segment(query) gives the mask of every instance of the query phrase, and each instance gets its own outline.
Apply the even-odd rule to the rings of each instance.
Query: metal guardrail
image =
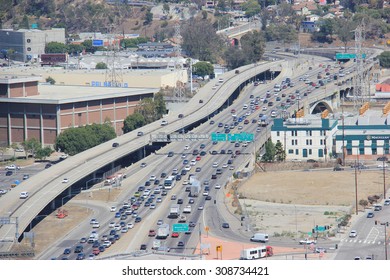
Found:
[[[23,257],[33,257],[35,256],[35,252],[33,251],[22,251],[20,252],[0,252],[0,259],[14,259]]]

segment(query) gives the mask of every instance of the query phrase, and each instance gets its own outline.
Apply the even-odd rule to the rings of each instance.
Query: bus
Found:
[[[245,249],[242,250],[240,255],[240,259],[243,260],[247,260],[258,259],[266,257],[271,257],[273,254],[273,248],[270,246],[261,246],[261,247]]]
[[[164,182],[164,189],[172,189],[174,187],[175,183],[175,176],[170,176],[166,178]]]

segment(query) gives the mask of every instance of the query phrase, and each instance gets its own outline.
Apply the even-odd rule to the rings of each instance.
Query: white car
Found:
[[[218,162],[214,162],[212,166],[214,168],[218,167],[219,163]]]
[[[203,196],[208,196],[209,194],[209,192],[208,191],[204,191],[203,194]]]
[[[62,181],[62,183],[68,183],[69,181],[69,179],[68,178],[64,178]]]
[[[128,228],[127,227],[123,227],[122,229],[121,227],[121,233],[127,233],[128,232]]]
[[[184,169],[184,170],[189,171],[191,170],[191,165],[186,165]]]
[[[185,145],[184,149],[187,150],[189,150],[190,149],[189,145]]]
[[[186,154],[182,154],[181,157],[182,158],[186,158]]]
[[[156,180],[156,176],[155,175],[151,175],[149,179],[149,181],[155,181]]]
[[[116,210],[116,206],[111,206],[110,208],[110,212],[115,212]]]
[[[96,222],[92,224],[92,228],[100,228],[100,226],[99,222]]]
[[[221,185],[220,184],[216,184],[215,187],[215,189],[220,189],[221,187]]]
[[[64,153],[62,155],[61,153],[60,159],[64,160],[65,159],[69,156],[68,155]]]
[[[204,206],[203,205],[199,205],[198,208],[198,210],[203,210],[204,208]]]
[[[356,230],[352,230],[349,235],[350,238],[353,238],[357,236],[357,231]]]
[[[228,164],[224,164],[223,163],[222,168],[228,168]]]
[[[108,240],[107,240],[103,242],[103,246],[107,248],[109,248],[110,247],[112,243]]]
[[[388,164],[378,164],[378,166],[376,167],[381,168],[388,168]]]
[[[164,126],[168,124],[168,121],[164,120],[162,121],[161,122],[161,126]]]
[[[132,229],[134,226],[134,224],[132,223],[128,223],[127,226],[128,229]]]
[[[16,164],[12,164],[7,166],[6,165],[5,170],[20,170],[21,169],[20,166],[14,165]]]
[[[183,184],[182,182],[183,185],[188,185],[189,183],[189,181],[187,180],[183,180]]]
[[[110,222],[109,224],[109,228],[114,228],[114,227],[116,223],[114,222]]]
[[[192,166],[196,165],[196,160],[191,160],[190,165]]]

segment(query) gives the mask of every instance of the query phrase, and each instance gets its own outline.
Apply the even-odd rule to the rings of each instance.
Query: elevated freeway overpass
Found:
[[[282,72],[281,77],[287,68],[287,61],[276,61],[272,62],[264,62],[240,68],[238,74],[235,70],[227,73],[223,76],[224,81],[216,86],[210,83],[200,90],[198,94],[187,103],[183,118],[178,120],[177,115],[170,115],[163,119],[169,122],[167,126],[161,126],[160,120],[134,131],[126,134],[69,158],[41,172],[38,176],[34,176],[18,185],[17,190],[12,191],[2,198],[0,205],[0,217],[13,219],[17,220],[17,225],[5,223],[0,227],[0,251],[9,250],[10,244],[21,239],[21,235],[38,214],[47,207],[52,209],[56,208],[55,200],[58,196],[70,194],[72,185],[89,176],[93,177],[97,170],[109,166],[114,166],[117,161],[142,149],[150,143],[151,133],[173,133],[200,121],[226,104],[231,96],[237,94],[248,83],[258,76],[270,72]],[[19,198],[20,191],[28,191],[30,195],[24,200]],[[143,130],[144,136],[137,136],[137,132]],[[68,178],[70,183],[62,183],[63,178]],[[118,147],[112,148],[114,142],[119,143]]]

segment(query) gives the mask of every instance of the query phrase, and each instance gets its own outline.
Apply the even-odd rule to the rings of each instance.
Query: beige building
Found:
[[[56,81],[56,85],[68,85],[89,86],[104,87],[106,81],[110,81],[109,74],[106,80],[106,70],[85,70],[68,70],[61,68],[50,67],[30,66],[32,67],[14,68],[0,68],[0,74],[19,75],[26,75],[41,76],[44,82],[46,78],[51,77]],[[187,70],[183,70],[178,74],[169,69],[126,69],[122,71],[122,87],[153,88],[175,87],[177,80],[185,84],[188,82]],[[118,70],[115,71],[118,75]]]

